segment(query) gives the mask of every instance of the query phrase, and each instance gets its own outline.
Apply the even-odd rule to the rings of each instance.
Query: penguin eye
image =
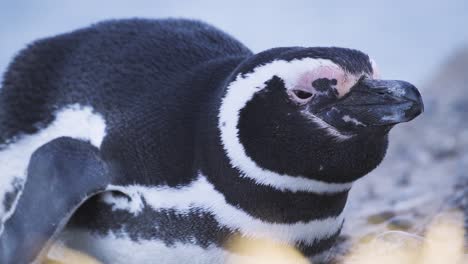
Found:
[[[291,99],[297,103],[302,105],[308,102],[313,98],[313,94],[309,92],[302,90],[298,89],[294,89],[289,92]]]

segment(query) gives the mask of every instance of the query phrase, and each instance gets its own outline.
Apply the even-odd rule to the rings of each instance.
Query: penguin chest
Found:
[[[83,252],[105,263],[224,263],[230,254],[224,247],[225,241],[234,233],[233,229],[219,223],[216,213],[210,210],[208,200],[213,198],[200,184],[195,183],[184,188],[129,186],[109,186],[109,192],[100,195],[87,202],[78,210],[60,239],[60,243],[55,246],[56,251],[60,251],[61,245]]]
[[[246,258],[244,254],[234,253],[229,244],[232,238],[244,237],[256,240],[280,241],[284,244],[301,245],[306,256],[315,254],[315,249],[325,248],[319,243],[330,243],[339,232],[343,222],[343,216],[293,223],[273,223],[254,217],[239,207],[227,202],[223,194],[217,191],[205,176],[201,175],[187,186],[177,187],[158,186],[152,187],[136,185],[128,186],[108,186],[108,192],[94,198],[82,206],[75,214],[61,240],[67,246],[87,253],[106,263],[224,263],[226,259]]]

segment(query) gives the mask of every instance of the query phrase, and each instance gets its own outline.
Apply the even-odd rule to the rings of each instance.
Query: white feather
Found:
[[[253,72],[245,76],[239,75],[227,88],[227,92],[222,102],[219,113],[219,122],[218,126],[221,133],[221,140],[226,154],[229,159],[232,166],[238,169],[242,172],[241,176],[251,178],[258,184],[267,185],[283,191],[305,191],[319,193],[327,193],[342,192],[351,188],[351,183],[328,183],[303,177],[299,175],[292,175],[280,174],[259,166],[246,154],[244,147],[239,140],[239,132],[237,127],[239,120],[240,111],[253,96],[257,92],[265,87],[265,82],[270,79],[275,75],[284,80],[287,89],[292,88],[298,77],[302,73],[322,67],[327,67],[336,68],[338,66],[329,60],[305,58],[300,60],[286,61],[274,61],[268,64],[257,67]],[[344,135],[320,119],[309,113],[310,120],[321,126],[332,137],[340,141],[348,139],[350,135]]]
[[[206,178],[203,174],[199,174],[199,178],[186,187],[150,187],[138,185],[123,186],[108,186],[109,190],[121,189],[131,197],[140,195],[146,202],[151,207],[155,210],[168,209],[174,209],[183,214],[187,212],[192,208],[202,209],[204,211],[212,213],[218,223],[233,230],[238,230],[244,235],[251,237],[267,239],[288,243],[303,242],[311,246],[317,240],[329,237],[337,232],[340,228],[343,222],[343,214],[319,220],[313,220],[305,222],[299,222],[287,224],[279,223],[271,223],[263,221],[250,215],[241,209],[226,202],[225,197],[219,192],[214,187]],[[131,206],[126,207],[122,206],[126,210],[130,211]]]
[[[112,192],[108,192],[104,193],[100,196],[101,201],[112,206],[112,211],[119,210],[125,210],[135,215],[139,214],[143,210],[144,206],[141,196],[138,192],[133,191],[129,191],[126,187],[116,186],[110,186],[106,189],[109,191],[118,191],[126,194],[129,197],[121,196],[115,196]]]

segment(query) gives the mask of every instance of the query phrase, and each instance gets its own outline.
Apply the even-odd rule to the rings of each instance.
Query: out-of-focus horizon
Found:
[[[468,2],[463,0],[374,1],[370,0],[344,1],[333,0],[329,1],[294,0],[247,1],[243,0],[229,1],[204,0],[196,1],[183,0],[179,1],[164,1],[144,0],[131,2],[122,0],[106,1],[56,1],[52,0],[34,1],[0,1],[0,72],[2,76],[9,62],[18,51],[34,40],[81,28],[102,20],[133,17],[154,18],[179,17],[200,19],[216,26],[237,38],[255,52],[278,46],[339,46],[359,49],[369,54],[378,64],[385,78],[390,79],[403,79],[419,85],[424,83],[455,50],[468,44],[468,31],[463,29],[468,23]]]

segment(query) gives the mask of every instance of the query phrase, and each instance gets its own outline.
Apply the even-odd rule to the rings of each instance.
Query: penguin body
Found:
[[[375,168],[385,156],[388,130],[396,123],[410,120],[422,112],[422,101],[416,89],[408,83],[377,80],[373,63],[363,52],[340,48],[276,48],[255,55],[241,43],[217,29],[201,22],[175,19],[163,20],[132,19],[105,22],[80,30],[35,42],[17,56],[6,73],[0,95],[0,193],[3,197],[2,223],[0,239],[0,258],[2,263],[26,263],[42,258],[56,241],[89,254],[106,263],[217,263],[249,257],[229,246],[233,238],[242,237],[255,242],[269,241],[294,247],[309,259],[331,248],[344,222],[343,210],[351,183]],[[386,97],[370,96],[366,89],[385,87]],[[372,99],[376,107],[361,106]]]

